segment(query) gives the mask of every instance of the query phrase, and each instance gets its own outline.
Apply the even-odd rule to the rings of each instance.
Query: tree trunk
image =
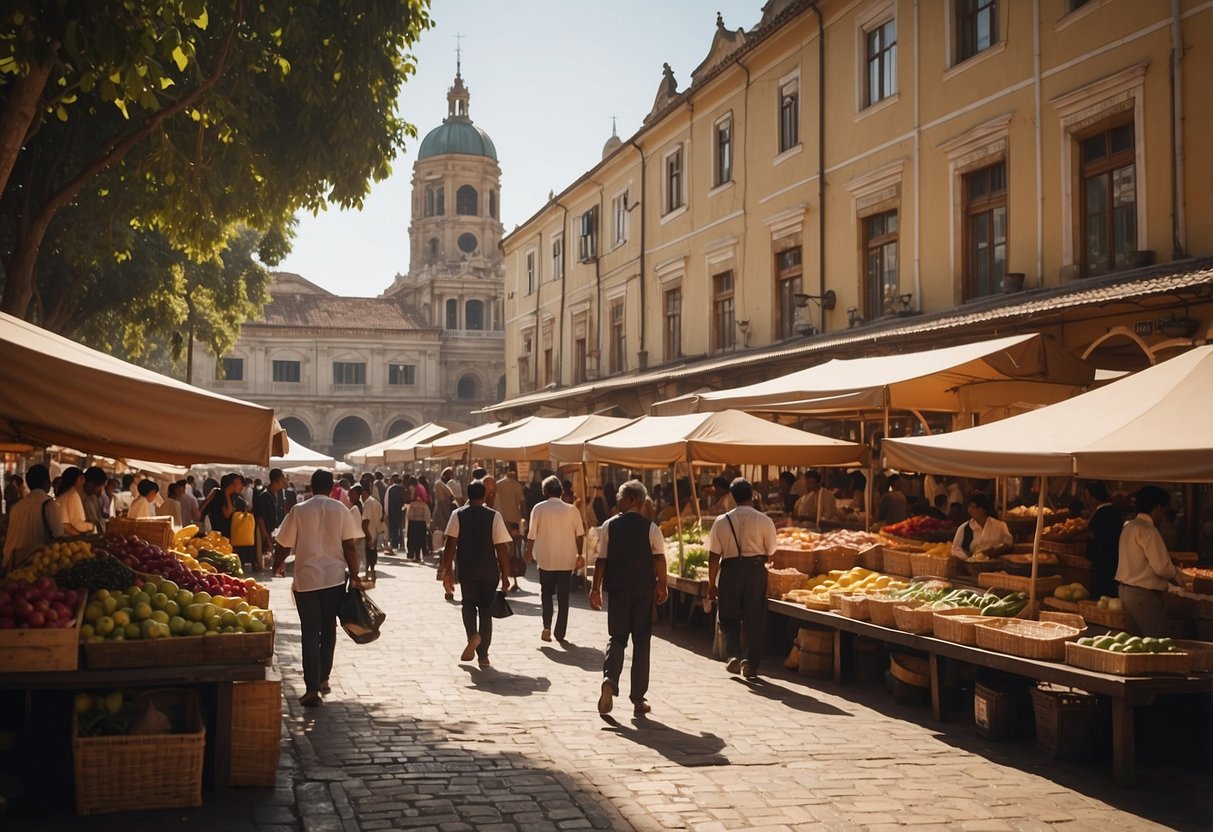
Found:
[[[32,66],[29,73],[17,79],[13,85],[7,102],[0,114],[0,193],[4,192],[18,156],[38,112],[38,102],[54,65],[52,60]]]
[[[24,319],[33,300],[38,255],[43,241],[54,216],[54,212],[44,210],[39,214],[15,243],[10,269],[6,275],[3,295],[0,299],[0,311]]]

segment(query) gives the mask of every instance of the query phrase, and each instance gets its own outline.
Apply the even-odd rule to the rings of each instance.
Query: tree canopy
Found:
[[[2,310],[23,317],[36,315],[62,329],[88,331],[86,312],[95,308],[103,321],[126,310],[121,333],[138,341],[139,321],[154,315],[178,322],[191,274],[197,281],[195,298],[204,299],[221,284],[244,297],[230,308],[233,317],[264,301],[264,280],[234,264],[251,262],[255,248],[271,264],[286,252],[297,211],[359,207],[373,183],[390,175],[392,162],[414,130],[395,110],[400,89],[416,68],[409,49],[430,23],[427,0],[173,0],[12,0],[0,14],[0,260],[4,273]],[[214,317],[214,333],[198,330],[201,339],[219,348],[245,318],[236,317],[226,335],[222,316]]]

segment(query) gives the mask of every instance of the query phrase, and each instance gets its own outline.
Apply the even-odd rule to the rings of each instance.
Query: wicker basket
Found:
[[[821,573],[825,573],[836,570],[846,571],[856,567],[859,561],[859,549],[839,546],[826,549],[815,550],[817,570]]]
[[[907,549],[886,545],[883,549],[882,554],[883,572],[890,575],[909,577],[913,576],[912,558],[915,553]]]
[[[967,574],[974,577],[977,577],[987,572],[999,571],[1003,569],[1002,563],[997,559],[991,560],[964,560],[960,562]]]
[[[183,710],[187,733],[91,737],[79,737],[76,717],[72,717],[72,742],[77,814],[83,815],[99,813],[201,806],[205,728],[200,715],[196,692],[188,690],[157,690],[139,696],[138,704],[154,703],[162,712],[171,709]]]
[[[1189,654],[1191,661],[1191,671],[1198,673],[1213,673],[1213,642],[1186,640],[1174,640],[1175,645],[1180,649]]]
[[[1065,642],[1079,636],[1081,631],[1076,628],[1052,622],[1040,622],[1028,620],[991,618],[977,625],[976,638],[979,647],[1026,658],[1060,662],[1065,660],[1066,654]]]
[[[875,595],[868,597],[866,606],[869,619],[873,624],[889,628],[897,628],[894,611],[897,606],[917,607],[921,605],[922,601],[899,598],[892,598]]]
[[[833,611],[840,611],[842,607],[842,601],[843,597],[851,594],[849,590],[843,589],[833,589],[828,592],[829,609]]]
[[[916,576],[927,575],[942,577],[953,577],[958,574],[958,566],[959,560],[948,555],[942,556],[923,554],[916,554],[911,556],[911,566],[912,574]]]
[[[893,608],[895,625],[897,629],[907,632],[918,634],[931,634],[933,630],[933,611],[919,606],[914,607],[903,605],[898,605]]]
[[[785,593],[793,590],[806,588],[808,581],[808,577],[799,571],[788,569],[782,569],[776,570],[768,569],[766,594],[768,598],[781,599]]]
[[[1042,599],[1042,606],[1057,611],[1077,614],[1081,616],[1081,613],[1078,602],[1071,602],[1051,596]]]
[[[816,564],[816,553],[810,550],[802,549],[776,549],[771,560],[773,567],[780,569],[795,569],[805,575],[818,575]]]
[[[1031,578],[1009,574],[1004,572],[985,572],[978,577],[978,585],[982,588],[998,588],[1018,591],[1029,592],[1032,583]],[[1051,594],[1062,582],[1060,576],[1052,576],[1048,577],[1038,577],[1036,581],[1036,596],[1040,597]]]
[[[1042,610],[1038,615],[1038,620],[1045,622],[1051,622],[1073,627],[1082,633],[1086,631],[1087,627],[1086,622],[1080,614],[1070,612]]]
[[[1098,755],[1101,749],[1098,741],[1106,716],[1106,709],[1099,698],[1087,693],[1046,686],[1031,689],[1038,747],[1058,759],[1090,759]]]
[[[230,782],[232,786],[274,786],[278,769],[282,724],[282,700],[281,681],[239,682],[233,685],[232,732]]]
[[[1086,560],[1085,555],[1087,547],[1087,543],[1085,539],[1070,541],[1054,541],[1041,538],[1040,547],[1040,551],[1046,552],[1060,556],[1065,555],[1069,557],[1081,557]]]
[[[1178,674],[1185,675],[1191,671],[1192,659],[1188,653],[1121,653],[1068,642],[1065,647],[1065,660],[1068,665],[1090,670],[1117,675],[1132,676],[1159,674]]]
[[[864,621],[869,620],[868,605],[869,596],[865,595],[846,594],[840,596],[839,601],[840,601],[839,612],[846,617]]]
[[[802,601],[803,606],[809,609],[819,611],[829,611],[831,608],[829,599],[824,597],[819,599],[815,598],[807,599]]]
[[[166,550],[172,548],[174,533],[171,519],[167,517],[153,517],[136,519],[118,518],[112,518],[106,522],[106,529],[107,533],[127,536],[134,535],[145,541]]]
[[[265,609],[269,609],[269,588],[258,583],[248,588],[245,598],[250,606]]]
[[[1085,620],[1111,629],[1126,630],[1130,629],[1132,625],[1130,616],[1122,610],[1101,609],[1096,601],[1083,600],[1078,602],[1079,612]]]
[[[883,546],[880,544],[873,544],[859,551],[858,565],[866,569],[874,571],[881,571],[883,568]]]
[[[964,614],[958,614],[952,610],[935,611],[935,616],[933,620],[933,633],[936,638],[963,645],[976,646],[976,626],[990,618],[970,613]]]

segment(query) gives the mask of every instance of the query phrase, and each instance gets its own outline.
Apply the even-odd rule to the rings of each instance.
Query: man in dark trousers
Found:
[[[1088,522],[1088,530],[1091,536],[1086,548],[1086,556],[1091,562],[1090,592],[1093,598],[1098,599],[1104,596],[1118,598],[1118,585],[1115,579],[1119,561],[1119,541],[1125,518],[1111,503],[1108,491],[1103,481],[1093,480],[1084,485],[1084,504],[1092,513]]]
[[[403,538],[404,508],[408,500],[408,489],[403,485],[399,474],[391,474],[391,484],[386,488],[383,505],[388,533],[388,554],[394,554],[396,549],[403,547]]]
[[[603,679],[598,706],[599,713],[605,715],[612,710],[614,696],[618,695],[625,650],[630,636],[633,644],[633,653],[629,696],[636,716],[643,716],[652,710],[645,700],[649,682],[653,605],[664,603],[668,595],[664,538],[656,524],[639,513],[647,498],[645,486],[636,479],[621,485],[618,494],[618,506],[621,513],[610,519],[600,528],[599,546],[590,601],[594,610],[602,609],[602,590],[604,586],[608,594],[608,624],[609,640],[603,666]]]
[[[755,679],[765,643],[764,628],[767,579],[766,562],[776,549],[776,531],[772,520],[752,505],[753,491],[752,484],[743,478],[735,478],[729,487],[737,507],[716,519],[709,535],[709,599],[719,599],[718,615],[726,646],[728,672]],[[744,626],[745,655],[742,659],[742,630]]]
[[[462,615],[468,642],[459,660],[466,662],[478,654],[480,668],[491,666],[488,654],[492,636],[491,608],[499,581],[503,591],[508,591],[510,583],[509,557],[512,539],[500,514],[485,505],[486,490],[482,482],[471,482],[468,487],[468,503],[452,514],[445,531],[446,539],[440,572],[446,597],[451,599],[454,589],[453,563],[457,565],[461,594]]]

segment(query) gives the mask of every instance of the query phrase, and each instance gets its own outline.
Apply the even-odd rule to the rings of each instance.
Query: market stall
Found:
[[[460,458],[467,454],[470,444],[475,441],[529,421],[525,419],[508,426],[495,421],[454,433],[441,436],[426,442],[422,442],[405,449],[388,449],[384,454],[386,462],[400,462],[427,459],[445,459]]]
[[[288,469],[301,467],[330,468],[337,464],[337,460],[331,456],[314,450],[296,442],[292,442],[288,451],[282,455],[275,455],[270,458],[267,467]]]
[[[430,422],[424,424],[382,441],[354,451],[345,455],[345,460],[352,464],[365,466],[387,463],[387,451],[398,453],[400,457],[391,461],[405,461],[402,456],[412,451],[416,445],[428,443],[449,433],[448,427]]]

